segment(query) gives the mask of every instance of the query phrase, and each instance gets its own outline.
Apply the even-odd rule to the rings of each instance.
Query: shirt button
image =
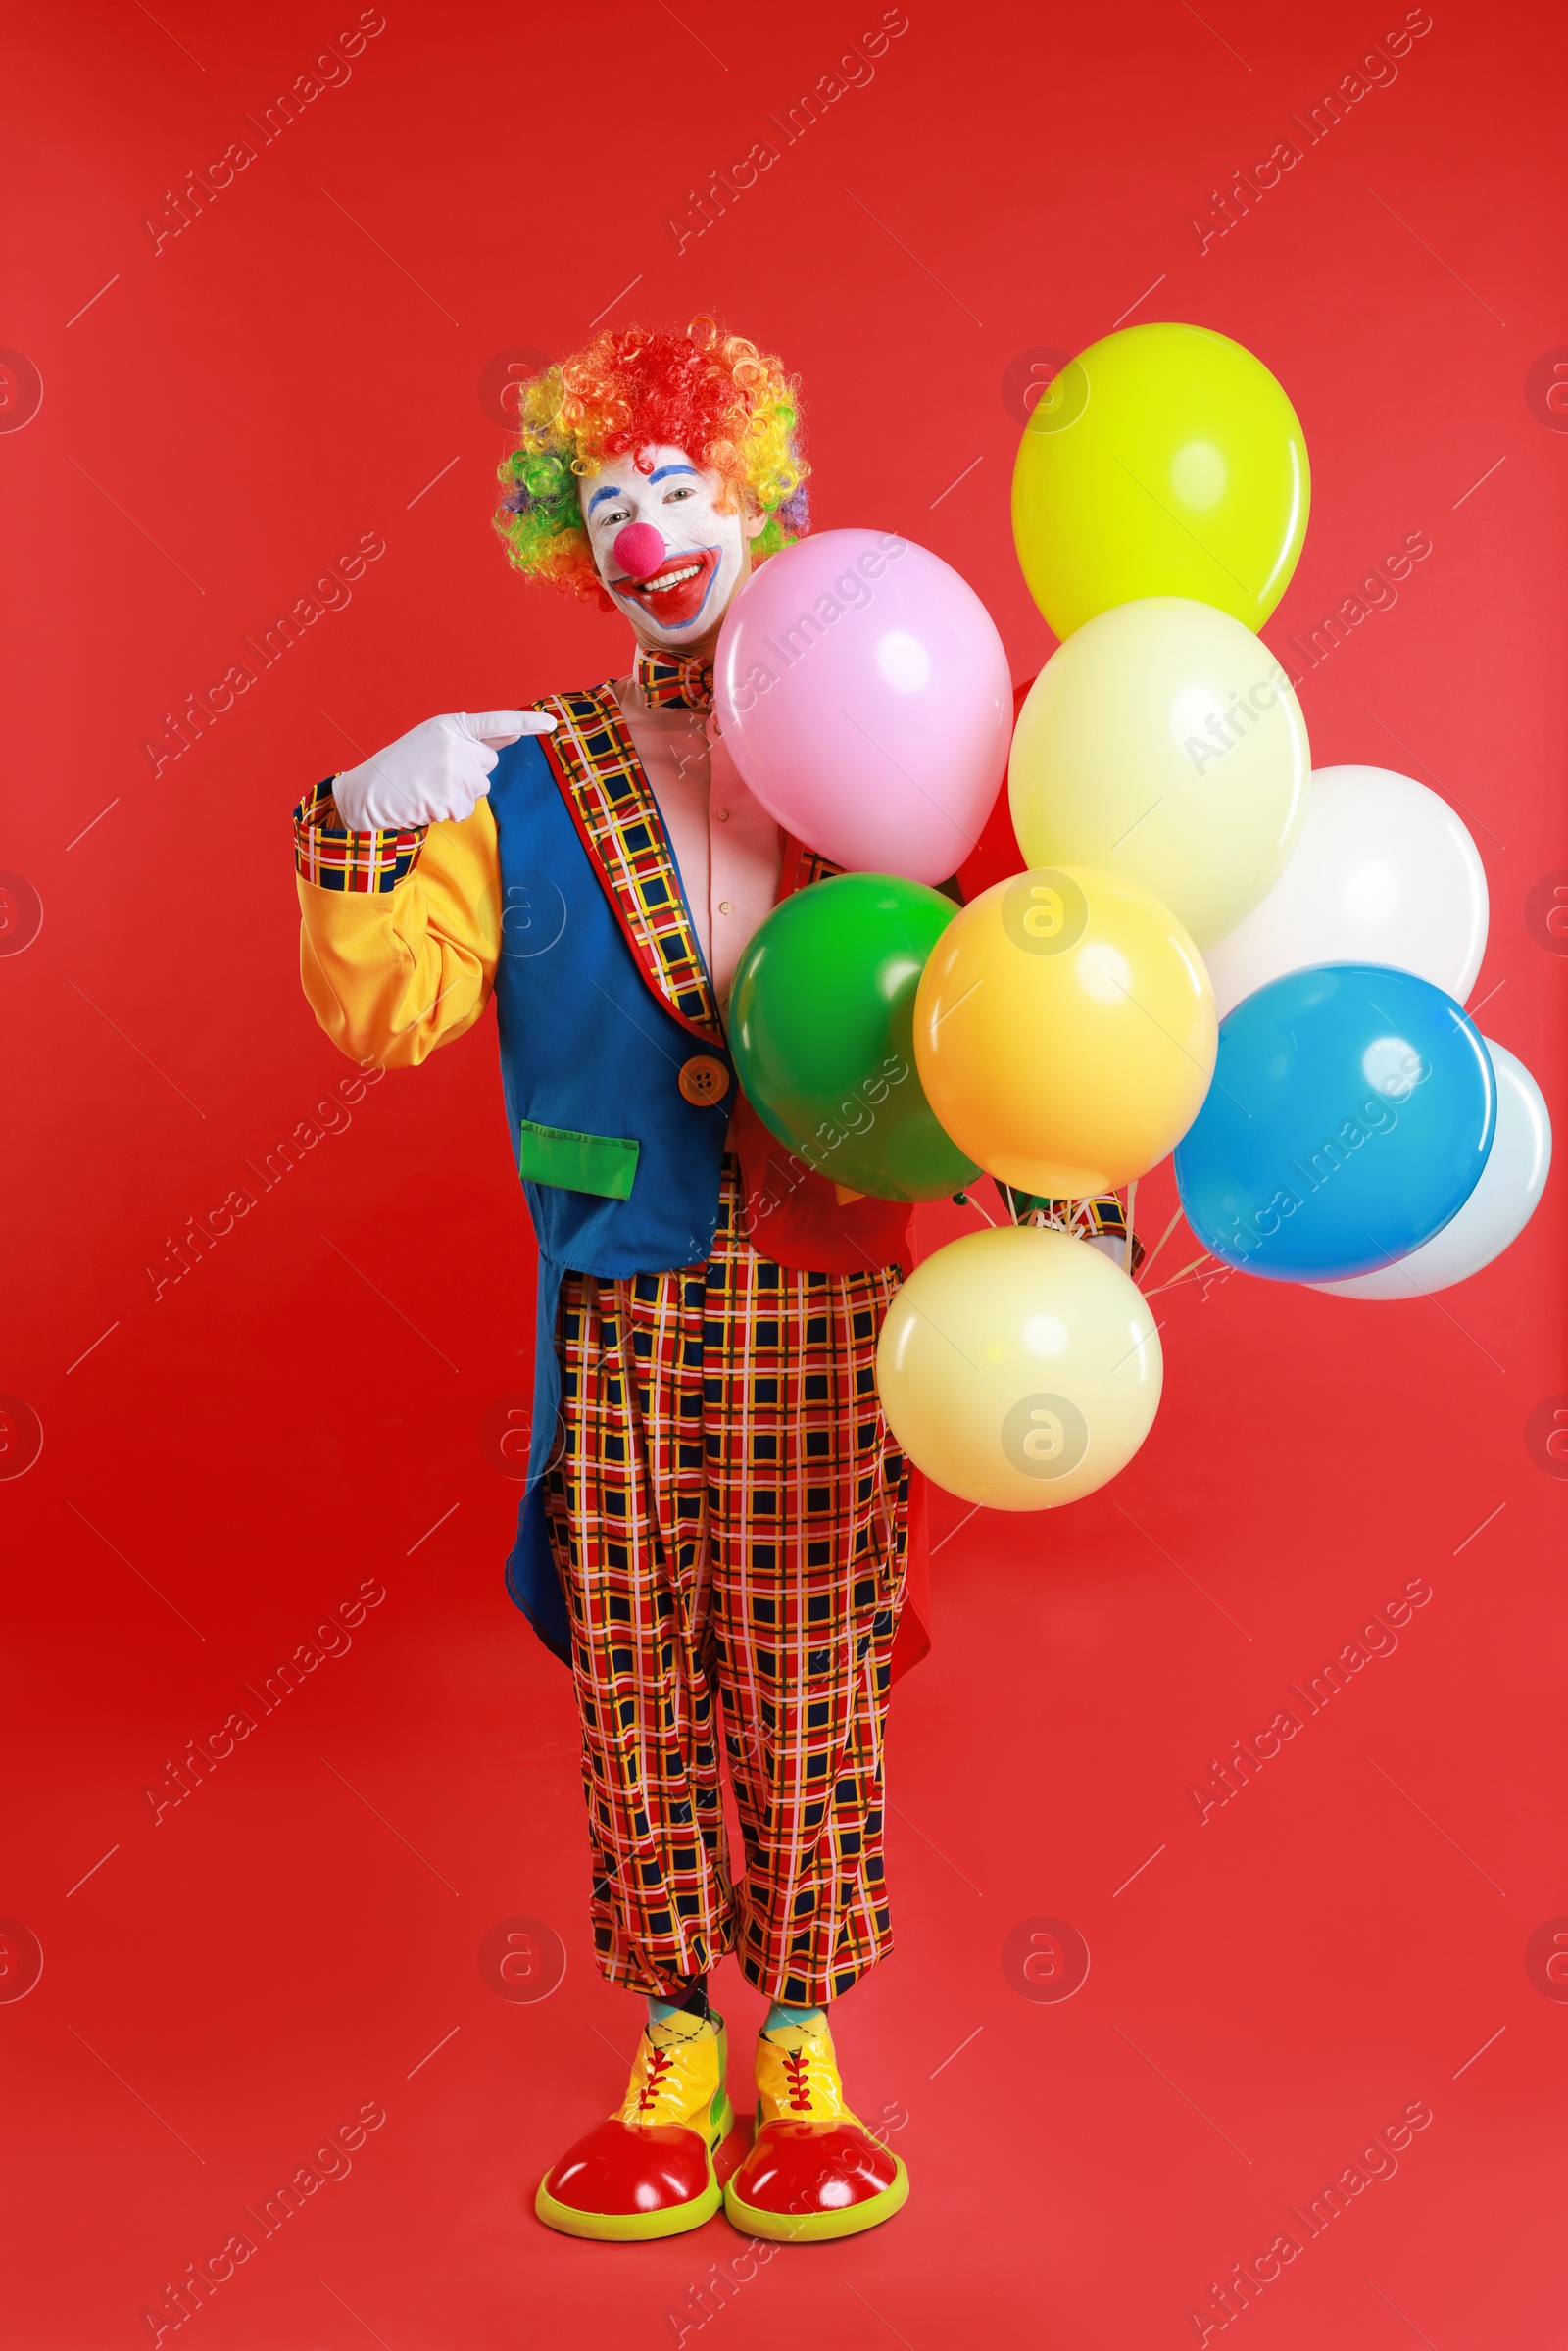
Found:
[[[728,808],[720,808],[714,811],[715,819],[720,822],[727,821],[729,816]]]
[[[691,1057],[680,1069],[678,1079],[679,1090],[686,1101],[697,1106],[704,1106],[720,1102],[728,1091],[730,1082],[729,1072],[722,1061],[713,1056],[698,1054]]]
[[[732,910],[732,903],[726,899],[719,903],[719,912],[727,916]]]

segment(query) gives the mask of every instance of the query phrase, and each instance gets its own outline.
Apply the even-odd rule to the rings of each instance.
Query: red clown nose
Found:
[[[612,544],[612,556],[624,574],[638,581],[648,578],[660,569],[665,559],[664,541],[659,528],[647,523],[631,523],[621,529]]]

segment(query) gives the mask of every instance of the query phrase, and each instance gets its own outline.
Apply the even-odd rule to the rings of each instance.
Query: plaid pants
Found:
[[[726,1157],[718,1229],[706,1266],[610,1281],[568,1273],[558,1315],[564,1439],[545,1494],[553,1551],[569,1609],[593,1865],[592,1918],[598,1960],[609,1979],[658,1996],[733,1949],[746,1978],[769,1996],[802,2005],[842,1993],[891,1945],[882,1851],[883,1741],[893,1642],[904,1587],[908,1475],[880,1410],[874,1376],[876,1337],[900,1278],[895,1268],[853,1275],[795,1272],[761,1257],[739,1233],[739,1169]],[[738,1865],[725,1847],[718,1739],[722,1738],[742,1837]]]

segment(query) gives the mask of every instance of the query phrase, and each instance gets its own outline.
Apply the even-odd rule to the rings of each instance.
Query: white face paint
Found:
[[[725,510],[717,503],[723,488],[717,472],[700,470],[682,449],[661,446],[640,451],[643,471],[630,456],[607,461],[599,473],[580,479],[579,500],[596,567],[609,594],[631,622],[640,643],[651,648],[691,653],[713,637],[736,592],[751,570],[751,543],[765,526],[765,515]],[[649,525],[662,537],[665,558],[651,576],[635,580],[613,554],[617,536],[631,524]]]

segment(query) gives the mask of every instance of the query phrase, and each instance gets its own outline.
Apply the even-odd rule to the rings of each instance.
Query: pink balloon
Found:
[[[1012,694],[1005,651],[986,609],[965,581],[932,553],[891,532],[837,530],[803,539],[764,562],[736,597],[720,630],[715,661],[715,703],[722,731],[746,782],[775,820],[808,847],[849,869],[887,872],[932,884],[951,876],[975,848],[1004,773],[1012,725]]]

